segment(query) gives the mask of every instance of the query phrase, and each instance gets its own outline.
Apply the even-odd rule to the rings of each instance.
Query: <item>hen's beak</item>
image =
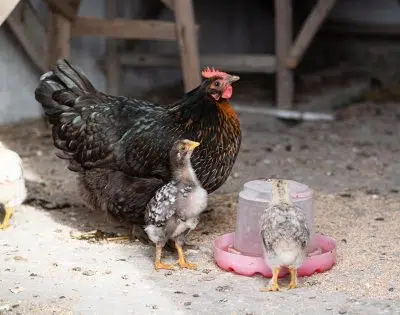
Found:
[[[239,76],[233,75],[229,75],[227,79],[228,83],[230,83],[230,84],[239,80],[240,78]]]
[[[198,142],[190,141],[188,144],[188,149],[192,151],[201,144]]]

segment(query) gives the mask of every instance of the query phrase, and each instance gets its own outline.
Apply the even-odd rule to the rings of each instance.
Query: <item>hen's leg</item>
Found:
[[[289,289],[293,289],[297,287],[297,269],[294,267],[290,267],[289,269],[291,277],[291,280],[289,285]]]
[[[273,274],[268,286],[261,290],[263,292],[275,291],[279,291],[280,290],[278,284],[278,275],[280,271],[281,268],[280,267],[272,268]]]
[[[184,253],[182,246],[184,242],[183,241],[183,240],[178,238],[178,239],[175,240],[175,246],[178,253],[178,263],[180,267],[180,268],[184,268],[193,270],[197,269],[197,268],[196,264],[188,263],[185,258]]]
[[[161,260],[163,245],[159,243],[157,244],[156,245],[156,249],[155,262],[154,266],[157,271],[160,269],[172,270],[174,269],[171,265],[163,263],[162,264]]]
[[[1,224],[0,225],[0,229],[4,229],[8,227],[9,225],[9,220],[14,211],[13,208],[9,207],[5,207],[4,209],[5,211],[4,218]]]

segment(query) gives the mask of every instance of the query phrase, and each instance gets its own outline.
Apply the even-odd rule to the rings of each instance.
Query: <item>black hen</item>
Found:
[[[146,204],[152,197],[156,190],[171,179],[169,159],[169,151],[176,140],[188,138],[201,143],[201,147],[193,154],[192,163],[196,174],[203,187],[210,193],[220,187],[226,180],[230,173],[239,151],[241,140],[240,124],[228,101],[232,94],[232,83],[240,78],[212,69],[202,71],[204,79],[201,85],[184,95],[182,99],[173,104],[158,105],[146,101],[107,95],[96,90],[85,76],[83,72],[65,60],[60,60],[53,69],[41,77],[39,85],[35,91],[36,100],[41,103],[52,126],[54,145],[62,151],[58,156],[69,161],[68,169],[78,172],[84,199],[91,208],[100,209],[120,218],[127,223],[143,223],[143,217]]]

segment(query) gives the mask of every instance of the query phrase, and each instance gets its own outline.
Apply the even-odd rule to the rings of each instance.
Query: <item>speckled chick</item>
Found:
[[[278,275],[282,267],[288,267],[290,272],[291,278],[289,288],[292,289],[296,287],[297,283],[297,269],[302,263],[306,256],[306,249],[310,238],[310,234],[305,215],[301,208],[293,204],[290,198],[288,183],[286,180],[276,179],[268,180],[272,185],[272,198],[270,204],[264,211],[261,218],[261,236],[263,244],[265,263],[272,269],[273,275],[268,286],[261,291],[279,291],[278,280]]]
[[[197,226],[199,220],[199,216],[205,209],[207,205],[207,191],[203,188],[198,180],[192,167],[190,159],[193,151],[200,143],[184,139],[176,141],[173,145],[170,151],[170,159],[172,174],[172,180],[157,190],[154,196],[147,205],[145,215],[145,230],[151,241],[156,244],[155,269],[173,269],[172,266],[161,262],[162,250],[168,240],[173,240],[178,253],[178,263],[181,268],[196,269],[196,265],[186,262],[182,247],[187,234]]]
[[[6,148],[0,143],[0,230],[7,228],[9,225],[9,220],[13,213],[15,207],[21,205],[25,199],[27,194],[23,172],[22,161],[19,155],[15,152]]]

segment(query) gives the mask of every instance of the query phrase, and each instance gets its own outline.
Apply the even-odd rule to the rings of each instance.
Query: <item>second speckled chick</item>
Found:
[[[196,265],[186,262],[182,247],[186,235],[197,226],[200,214],[206,209],[207,203],[207,191],[201,187],[193,169],[190,160],[193,151],[200,143],[184,139],[176,141],[173,146],[170,152],[170,159],[172,174],[172,180],[158,190],[148,204],[145,213],[145,230],[149,237],[156,245],[155,269],[173,269],[172,266],[161,262],[161,258],[162,250],[166,243],[169,239],[174,240],[178,255],[178,263],[181,268],[195,269]]]
[[[272,180],[268,180],[272,185],[272,199],[269,205],[264,211],[261,218],[261,236],[263,244],[264,256],[267,265],[272,269],[273,275],[269,284],[263,291],[278,291],[279,288],[277,280],[281,267],[288,267],[291,275],[291,280],[288,288],[295,288],[297,284],[297,269],[302,263],[306,256],[306,251],[310,236],[309,228],[307,225],[306,217],[301,208],[293,204],[290,198],[288,184],[287,180],[276,179]]]

